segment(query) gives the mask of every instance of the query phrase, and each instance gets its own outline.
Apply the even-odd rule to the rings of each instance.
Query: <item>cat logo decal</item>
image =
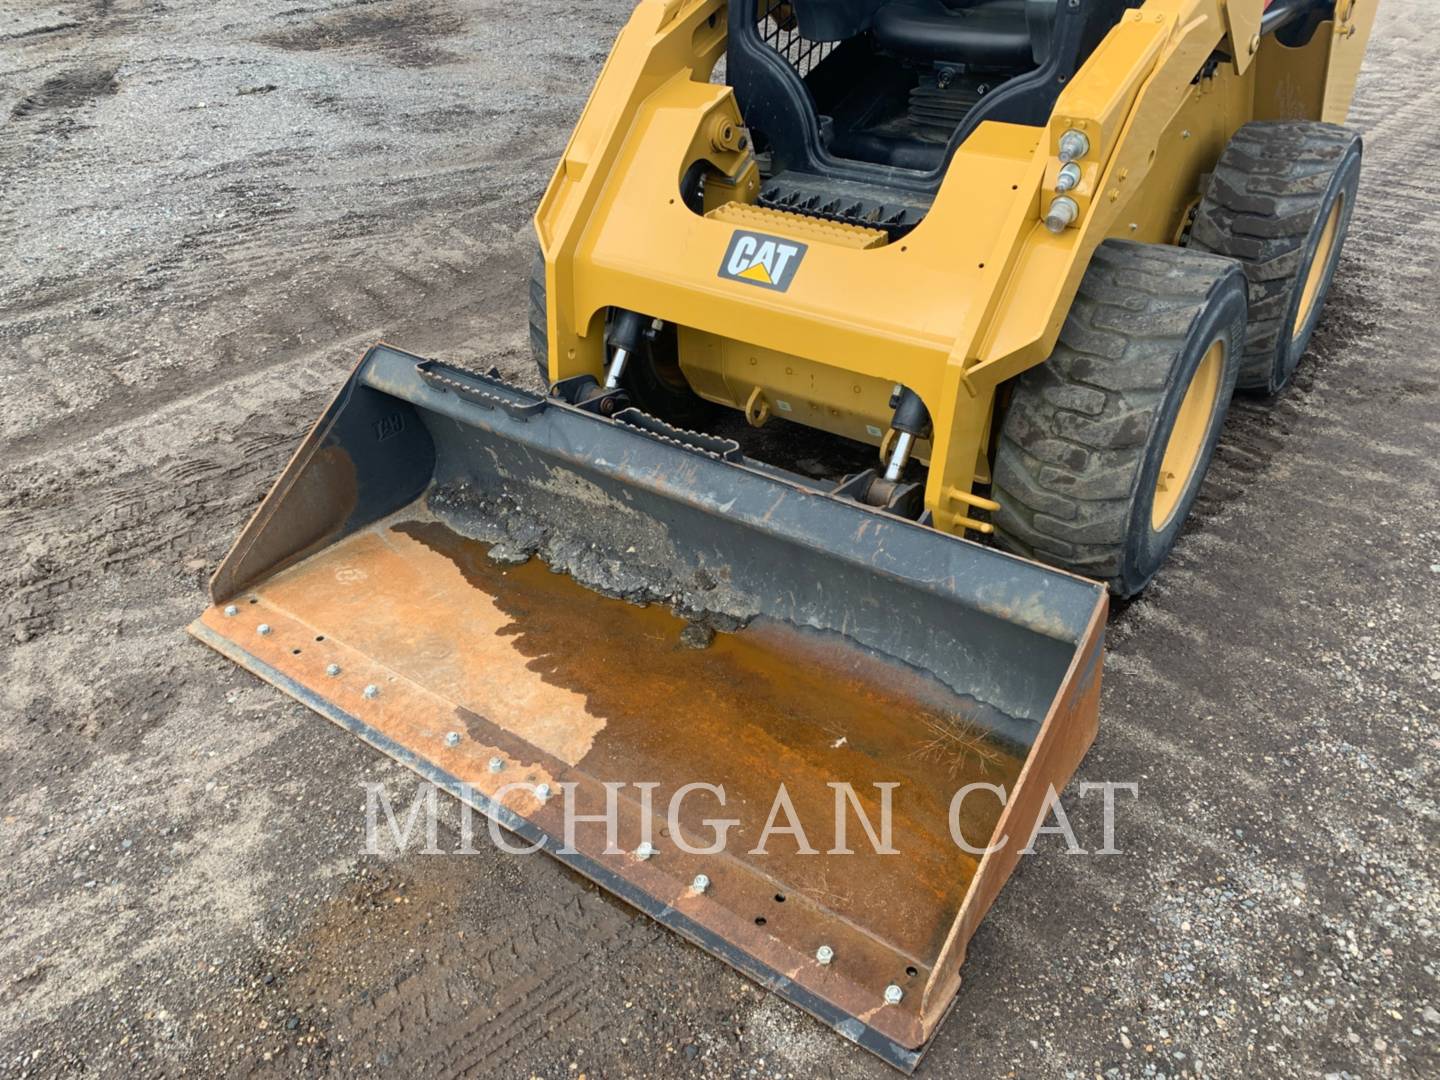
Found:
[[[743,282],[780,292],[788,291],[807,250],[807,245],[777,237],[737,229],[732,237],[719,273],[720,277]]]

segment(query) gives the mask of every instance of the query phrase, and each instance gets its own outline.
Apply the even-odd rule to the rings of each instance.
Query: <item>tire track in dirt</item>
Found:
[[[510,914],[497,925],[486,926],[487,948],[467,973],[452,963],[428,965],[365,1008],[346,1016],[334,1030],[343,1034],[352,1054],[406,1062],[406,1067],[428,1076],[461,1076],[503,1069],[544,1040],[578,1033],[569,1026],[586,1015],[593,996],[605,992],[594,985],[593,970],[600,963],[624,963],[627,954],[645,948],[660,931],[596,896],[562,890],[543,904]],[[469,1008],[460,1004],[478,997]]]
[[[116,78],[118,65],[85,65],[49,78],[11,109],[10,121],[26,120],[48,112],[69,110],[82,107],[98,98],[116,93],[119,87]]]
[[[529,1075],[523,1062],[544,1045],[584,1044],[596,1004],[610,992],[594,977],[597,970],[641,963],[663,931],[542,859],[503,867],[499,879],[470,860],[404,857],[392,863],[373,863],[357,872],[349,888],[323,910],[305,931],[256,963],[257,972],[285,970],[278,1003],[251,998],[215,1037],[257,1026],[262,1015],[300,1014],[316,1032],[306,1064],[325,1062],[347,1073],[372,1068],[425,1076]],[[231,1062],[234,1075],[293,1075],[297,1061],[267,1061],[259,1054]],[[516,878],[543,877],[546,888],[522,908],[505,904]]]
[[[502,315],[522,288],[526,253],[513,238],[477,240],[444,221],[431,222],[410,236],[382,238],[360,222],[360,248],[327,230],[311,230],[293,248],[300,271],[276,264],[272,223],[262,216],[231,225],[224,234],[203,236],[207,260],[224,263],[224,290],[208,294],[204,282],[159,263],[154,274],[138,273],[126,291],[97,305],[92,296],[63,289],[54,298],[36,298],[12,312],[0,335],[20,343],[20,351],[43,371],[54,364],[41,345],[64,326],[78,355],[114,357],[108,370],[78,371],[79,379],[105,378],[108,384],[103,398],[75,409],[62,401],[51,416],[7,417],[3,449],[8,457],[36,457],[105,429],[112,424],[263,367],[312,365],[315,346],[342,348],[347,340],[385,336],[404,344],[412,341],[470,355],[480,351],[513,348],[521,341]],[[114,334],[116,309],[137,314],[123,339]],[[187,329],[174,341],[176,324]],[[440,245],[423,237],[444,236]]]
[[[528,222],[585,88],[576,83],[521,124],[510,110],[473,111],[471,93],[504,58],[488,55],[478,70],[449,56],[393,55],[396,40],[444,43],[468,33],[494,34],[489,22],[471,24],[444,4],[381,3],[319,10],[318,19],[292,7],[269,15],[302,37],[314,32],[320,60],[291,61],[279,47],[242,62],[228,46],[215,58],[184,44],[174,56],[149,43],[134,49],[120,73],[120,91],[87,124],[121,126],[122,139],[108,142],[81,130],[60,144],[38,142],[15,124],[0,134],[0,158],[15,161],[22,185],[2,213],[13,220],[27,205],[52,201],[54,188],[80,188],[47,216],[65,226],[37,239],[76,256],[48,259],[31,248],[9,254],[16,273],[0,275],[0,340],[20,362],[0,374],[0,392],[49,398],[45,411],[0,414],[0,447],[10,455],[32,456],[224,379],[237,367],[301,363],[317,344],[342,340],[361,331],[473,355],[523,345],[502,315],[527,261],[531,232]],[[126,124],[140,108],[164,116],[191,151],[168,172],[156,158],[174,147]],[[508,80],[515,101],[536,97],[553,77],[545,63]],[[134,33],[129,7],[85,33]],[[80,179],[105,173],[127,158],[121,188]],[[366,76],[336,95],[334,76],[357,69]],[[219,88],[180,90],[206,78],[218,78]],[[46,85],[70,86],[75,65]],[[72,346],[59,353],[47,344],[62,335]],[[194,15],[166,13],[182,30]],[[277,74],[263,85],[254,74],[270,66]],[[288,145],[273,138],[277,128],[297,136]],[[325,26],[349,27],[334,41]]]

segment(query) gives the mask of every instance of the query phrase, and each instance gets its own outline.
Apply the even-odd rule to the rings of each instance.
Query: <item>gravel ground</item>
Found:
[[[0,2],[0,260],[0,761],[0,1075],[348,1073],[523,1076],[889,1076],[885,1066],[545,858],[362,856],[364,783],[383,780],[408,797],[410,774],[183,636],[211,568],[362,347],[376,339],[528,376],[524,311],[531,210],[627,7],[625,0],[376,0],[356,3]],[[1120,811],[1117,856],[1071,859],[1055,837],[1021,868],[972,944],[964,988],[924,1067],[927,1076],[1440,1076],[1436,828],[1440,578],[1440,347],[1431,328],[1440,276],[1440,214],[1427,171],[1440,154],[1439,48],[1423,0],[1387,0],[1352,119],[1367,134],[1368,170],[1332,304],[1293,390],[1276,402],[1238,404],[1192,524],[1156,587],[1113,619],[1100,738],[1079,779],[1139,781],[1140,798]],[[1097,836],[1098,802],[1072,812],[1081,836]]]

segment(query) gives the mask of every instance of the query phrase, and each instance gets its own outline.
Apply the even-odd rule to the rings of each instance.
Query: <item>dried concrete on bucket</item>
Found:
[[[725,583],[721,576],[694,567],[676,550],[663,523],[616,498],[577,474],[554,469],[545,485],[543,509],[518,496],[487,497],[462,482],[445,485],[430,492],[429,509],[460,534],[490,544],[489,556],[499,563],[519,563],[538,556],[552,571],[564,573],[596,592],[638,604],[663,603],[697,627],[686,643],[701,644],[707,631],[734,631],[759,613],[753,601]]]

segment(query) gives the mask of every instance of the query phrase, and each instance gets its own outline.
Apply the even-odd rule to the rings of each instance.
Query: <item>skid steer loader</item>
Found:
[[[1361,142],[1342,127],[1375,11],[1373,0],[642,0],[618,39],[536,216],[540,253],[531,284],[531,332],[546,391],[380,344],[363,358],[220,566],[194,635],[899,1067],[912,1069],[957,995],[967,942],[1095,735],[1107,596],[1133,596],[1153,578],[1185,523],[1235,389],[1274,395],[1288,383],[1319,318],[1356,199]],[[799,472],[783,450],[808,427],[855,468]]]

